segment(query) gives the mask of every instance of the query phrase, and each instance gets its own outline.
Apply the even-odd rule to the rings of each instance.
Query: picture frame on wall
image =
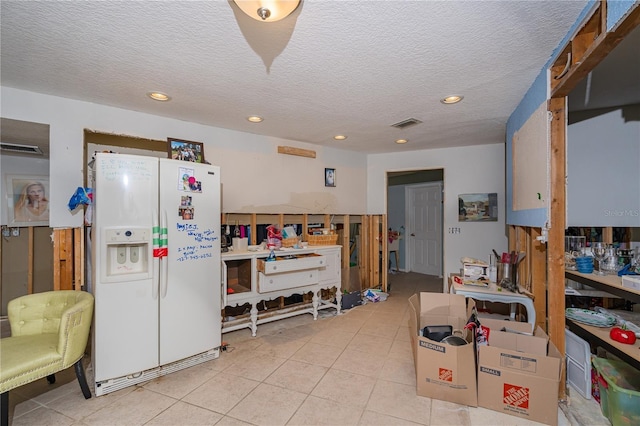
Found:
[[[204,144],[202,143],[173,138],[168,138],[168,144],[169,158],[181,161],[184,161],[200,163],[205,163],[204,148]]]
[[[331,168],[325,168],[325,187],[335,187],[336,185],[336,173],[335,169]]]
[[[49,226],[49,176],[27,175],[6,175],[4,184],[7,191],[7,218],[9,226],[16,227]]]
[[[458,194],[459,206],[459,222],[494,222],[498,221],[498,197],[497,193],[475,193],[471,194]]]

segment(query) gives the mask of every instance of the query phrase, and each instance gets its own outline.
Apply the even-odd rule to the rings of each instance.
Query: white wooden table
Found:
[[[499,291],[496,283],[491,283],[486,287],[479,286],[458,284],[452,279],[450,279],[450,292],[454,294],[460,294],[475,300],[480,300],[492,302],[506,303],[510,303],[510,317],[515,321],[516,305],[521,304],[526,308],[527,314],[527,322],[535,325],[536,315],[533,300],[524,294],[516,293],[505,290]]]

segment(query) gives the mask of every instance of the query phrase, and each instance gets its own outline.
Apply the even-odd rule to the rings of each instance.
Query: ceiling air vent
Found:
[[[411,118],[407,119],[391,125],[391,127],[402,129],[418,124],[422,123],[423,122],[419,120],[414,118]]]
[[[13,144],[0,142],[0,151],[7,152],[20,153],[27,154],[40,155],[44,154],[38,146],[31,145],[27,145]]]

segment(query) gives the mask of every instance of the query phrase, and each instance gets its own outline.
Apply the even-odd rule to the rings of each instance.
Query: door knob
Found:
[[[415,234],[413,233],[411,233],[410,236],[415,236]]]

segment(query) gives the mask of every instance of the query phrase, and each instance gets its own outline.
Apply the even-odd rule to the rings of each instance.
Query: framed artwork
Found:
[[[335,169],[331,168],[325,168],[325,186],[328,187],[335,187],[336,185],[336,180]]]
[[[459,222],[468,222],[479,221],[490,222],[498,220],[498,212],[497,193],[476,193],[474,194],[461,194],[458,196],[459,206]]]
[[[7,192],[7,217],[9,226],[18,227],[45,226],[49,226],[49,176],[5,175],[5,185]]]
[[[168,143],[169,157],[172,159],[200,163],[205,163],[204,152],[204,148],[203,143],[172,138],[168,138]]]

